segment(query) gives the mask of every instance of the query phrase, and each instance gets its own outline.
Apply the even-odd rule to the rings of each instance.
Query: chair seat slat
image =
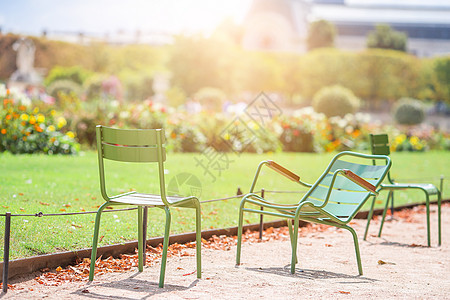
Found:
[[[359,176],[365,179],[369,179],[378,178],[383,175],[384,169],[385,171],[385,166],[381,165],[370,165],[358,164],[350,162],[339,160],[337,160],[333,165],[330,170],[331,174],[332,173],[336,170],[341,169],[348,169],[350,170]]]
[[[127,145],[140,146],[148,146],[157,144],[156,129],[132,129],[134,130],[102,127],[102,141],[106,143],[113,144]],[[161,135],[162,143],[164,143],[164,135]]]

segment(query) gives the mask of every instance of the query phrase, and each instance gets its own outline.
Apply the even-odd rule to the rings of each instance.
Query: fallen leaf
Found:
[[[23,193],[19,193],[20,197],[21,196],[25,195]]]
[[[333,247],[333,245],[329,244],[325,244],[326,247]]]
[[[61,209],[58,211],[64,212],[67,210],[65,209]]]
[[[185,276],[186,276],[194,274],[196,271],[195,271],[188,273],[182,275]]]
[[[378,264],[381,265],[388,264],[395,265],[395,263],[390,262],[386,262],[382,260],[378,260]]]
[[[339,291],[339,293],[344,294],[350,294],[350,292],[343,291]]]
[[[69,204],[64,204],[63,206],[67,208],[71,207],[71,205]]]
[[[48,203],[43,202],[39,201],[39,202],[41,205],[50,206],[50,204]]]

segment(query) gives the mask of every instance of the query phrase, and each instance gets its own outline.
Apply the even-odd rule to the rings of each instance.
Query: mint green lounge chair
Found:
[[[100,207],[96,215],[89,277],[89,281],[93,281],[97,249],[100,221],[102,211],[108,206],[121,205],[134,206],[138,206],[138,266],[139,272],[143,272],[143,253],[145,245],[143,245],[143,207],[155,207],[165,210],[166,219],[165,228],[159,285],[162,289],[164,285],[164,280],[169,240],[171,217],[170,207],[178,207],[196,209],[196,247],[197,269],[197,278],[201,278],[201,210],[199,200],[195,197],[181,197],[167,196],[165,187],[164,174],[164,168],[163,164],[166,159],[166,153],[164,144],[165,140],[163,129],[147,129],[127,130],[110,128],[98,125],[96,129],[101,194],[105,201]],[[124,162],[137,163],[157,163],[159,174],[160,195],[146,194],[135,192],[130,192],[113,196],[109,196],[106,189],[104,163],[105,159]]]
[[[240,265],[243,218],[244,213],[265,214],[285,218],[289,228],[292,249],[291,266],[291,273],[295,274],[295,265],[297,261],[297,245],[299,220],[329,225],[345,229],[351,232],[354,242],[359,274],[363,275],[358,242],[356,232],[348,224],[362,207],[369,197],[376,195],[376,190],[384,179],[391,165],[389,157],[384,155],[369,155],[351,152],[341,152],[334,157],[328,167],[314,184],[309,184],[301,181],[299,176],[276,163],[272,161],[264,161],[259,164],[249,193],[244,196],[240,205],[238,229],[238,238],[236,264]],[[277,204],[254,193],[253,194],[262,166],[267,166],[295,182],[309,189],[299,202],[294,200],[292,204]],[[372,160],[381,161],[382,165],[372,165]],[[259,210],[262,206],[265,210]],[[293,229],[291,224],[293,219]]]

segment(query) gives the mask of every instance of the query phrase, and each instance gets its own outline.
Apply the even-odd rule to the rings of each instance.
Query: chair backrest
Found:
[[[390,149],[389,138],[387,134],[370,134],[369,137],[370,141],[371,153],[377,155],[390,155]],[[387,177],[388,182],[392,184],[393,182],[389,171]],[[373,162],[374,166],[376,163],[374,160]]]
[[[163,201],[167,204],[164,179],[164,168],[163,163],[166,159],[165,142],[165,136],[162,129],[121,129],[106,127],[99,124],[96,128],[98,158],[100,178],[100,182],[102,195],[105,200],[109,199],[106,192],[104,159],[124,162],[143,163],[153,162],[158,163],[160,186],[160,190]]]
[[[367,181],[377,188],[381,183],[390,169],[391,163],[390,158],[385,155],[370,155],[346,151],[336,155],[320,178],[315,182],[308,193],[303,197],[302,201],[309,201],[335,216],[339,217],[344,222],[349,222],[356,214],[372,194],[368,191],[342,175],[334,175],[337,170],[349,170]],[[384,163],[379,165],[373,165],[371,160],[376,160]]]
[[[370,139],[371,152],[372,154],[381,155],[390,155],[389,139],[387,134],[381,134],[373,135],[375,134],[371,134],[369,135]]]

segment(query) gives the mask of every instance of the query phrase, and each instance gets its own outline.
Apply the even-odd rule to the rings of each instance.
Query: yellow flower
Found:
[[[75,137],[75,135],[72,131],[68,131],[66,134],[68,137],[73,138]]]
[[[56,111],[55,110],[51,110],[50,114],[52,115],[50,116],[54,116],[56,113]]]
[[[405,134],[401,134],[395,138],[395,142],[397,142],[399,144],[403,143],[406,139],[406,135]]]
[[[55,131],[55,126],[53,125],[50,125],[50,127],[49,125],[47,129],[49,129],[47,130],[51,132]]]
[[[227,132],[224,136],[225,141],[226,140],[230,140],[230,136]]]
[[[59,129],[60,128],[64,127],[67,123],[66,119],[63,117],[59,117],[57,121],[57,125]]]
[[[410,141],[411,145],[415,146],[415,145],[419,144],[419,138],[415,136],[412,136],[410,139]]]
[[[45,121],[45,116],[43,114],[39,114],[37,118],[37,122],[40,123],[46,122]]]
[[[22,119],[20,120],[27,121],[29,120],[29,116],[26,114],[21,114],[20,118]]]
[[[33,111],[34,114],[37,114],[39,112],[39,108],[37,107],[35,107]]]

